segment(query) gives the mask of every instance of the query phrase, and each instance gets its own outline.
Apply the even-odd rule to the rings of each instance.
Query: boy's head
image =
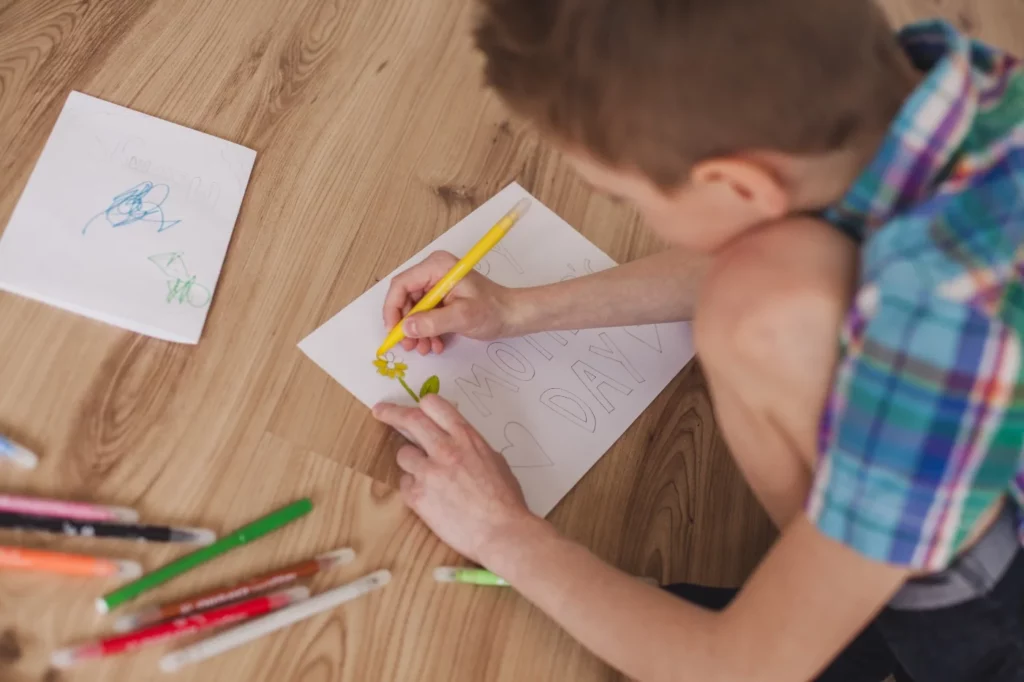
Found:
[[[869,0],[482,0],[483,10],[475,37],[487,60],[486,78],[514,111],[530,120],[567,152],[577,169],[597,188],[633,201],[663,238],[693,247],[713,250],[752,225],[835,200],[866,159],[908,92],[909,67],[881,11]]]

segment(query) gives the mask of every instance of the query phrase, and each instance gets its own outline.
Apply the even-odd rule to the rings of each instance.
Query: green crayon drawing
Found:
[[[209,304],[212,297],[210,289],[198,283],[196,276],[190,274],[183,260],[183,252],[171,252],[153,255],[148,258],[167,278],[167,293],[166,302],[170,303],[176,301],[180,304],[187,304],[193,307],[202,308]]]

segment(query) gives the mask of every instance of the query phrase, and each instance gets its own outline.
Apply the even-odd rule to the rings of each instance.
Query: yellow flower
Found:
[[[394,355],[389,352],[383,357],[379,357],[372,362],[377,369],[378,374],[393,379],[403,379],[408,368],[406,364],[396,361]]]

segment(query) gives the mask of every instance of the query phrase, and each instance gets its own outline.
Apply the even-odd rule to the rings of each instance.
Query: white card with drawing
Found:
[[[439,379],[440,394],[457,405],[459,410],[508,461],[523,488],[531,510],[545,516],[613,444],[694,355],[689,326],[683,323],[545,333],[487,343],[456,338],[440,356],[421,357],[397,347],[384,362],[375,363],[375,351],[387,332],[382,323],[382,306],[390,278],[381,281],[301,342],[299,348],[368,407],[384,399],[413,405],[413,399],[397,378],[416,394],[433,375]],[[534,202],[524,217],[476,268],[505,287],[524,287],[555,282],[613,266],[615,262],[517,184],[511,184],[395,271],[401,272],[436,250],[447,250],[460,257],[523,196]]]
[[[143,334],[181,343],[196,343],[200,337],[256,155],[245,147],[79,93],[71,92],[0,241],[0,288]]]

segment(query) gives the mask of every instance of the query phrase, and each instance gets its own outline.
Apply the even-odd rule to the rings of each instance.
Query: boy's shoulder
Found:
[[[880,153],[829,218],[843,227],[847,215],[863,220],[846,231],[859,231],[865,242],[862,257],[862,279],[882,292],[904,297],[929,293],[980,307],[989,315],[1002,315],[1006,287],[1017,280],[1018,260],[1024,265],[1024,98],[1024,71],[1018,58],[963,35],[944,22],[928,22],[907,28],[899,35],[909,56],[924,73],[924,78],[893,121]],[[1013,325],[1024,332],[1023,319]]]
[[[1024,146],[1024,65],[1018,57],[976,40],[971,40],[969,49],[970,67],[969,97],[966,104],[974,109],[971,124],[962,142],[963,169],[954,169],[966,174],[980,175],[986,170],[1004,171],[1012,170],[999,161],[1008,160],[1016,171],[1021,172],[1021,150]]]
[[[970,41],[970,66],[963,99],[966,120],[964,134],[935,187],[909,212],[908,221],[920,223],[930,249],[923,249],[919,264],[933,266],[936,292],[944,298],[969,304],[986,315],[1002,319],[1020,334],[1024,334],[1024,316],[1010,290],[1019,287],[1020,271],[1024,264],[1024,84],[1024,69],[1018,58],[977,41]]]

